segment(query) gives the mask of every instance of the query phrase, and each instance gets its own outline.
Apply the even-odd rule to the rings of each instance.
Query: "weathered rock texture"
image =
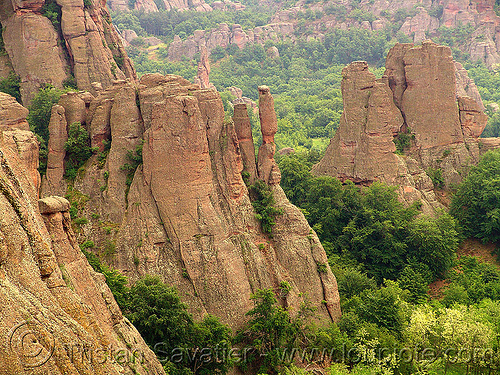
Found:
[[[49,20],[41,14],[41,9],[44,4],[43,0],[16,1],[5,0],[0,8],[0,21],[3,28],[3,38],[8,56],[14,70],[21,78],[21,93],[24,105],[28,105],[36,92],[43,84],[50,84],[61,89],[64,81],[74,75],[79,89],[93,91],[92,82],[97,81],[105,87],[109,87],[114,79],[135,78],[135,72],[118,35],[112,24],[104,2],[94,1],[90,7],[85,6],[83,0],[58,0],[57,5],[61,8],[60,38],[58,32]]]
[[[133,3],[133,7],[130,6],[131,2],[126,0],[108,0],[107,2],[110,9],[114,11],[127,11],[131,9],[140,10],[147,12],[156,12],[159,10],[179,10],[177,11],[192,10],[202,12],[213,11],[212,7],[203,0],[160,0],[158,3],[153,0],[135,0]]]
[[[122,315],[102,275],[94,272],[80,251],[70,224],[69,202],[59,197],[50,197],[37,202],[37,188],[32,178],[38,164],[23,156],[29,151],[19,147],[19,136],[24,134],[26,142],[31,142],[37,148],[31,150],[31,154],[38,154],[36,139],[30,132],[13,128],[3,132],[0,142],[0,247],[0,352],[1,359],[0,375],[25,374],[164,374],[161,365],[135,329]],[[120,365],[117,360],[118,352],[125,359]],[[93,357],[83,354],[84,347]],[[18,139],[11,143],[9,138]]]
[[[197,77],[195,77],[195,83],[201,85],[199,86],[203,89],[211,88],[215,89],[214,85],[210,83],[209,79],[210,71],[210,65],[207,48],[202,48],[201,52],[200,59],[198,66]]]
[[[181,40],[178,36],[174,36],[174,41],[169,45],[168,52],[168,58],[171,60],[180,60],[184,56],[192,59],[196,53],[201,52],[205,47],[209,53],[217,46],[226,47],[235,43],[239,48],[243,48],[247,43],[262,43],[268,39],[287,38],[292,38],[294,28],[292,23],[286,22],[280,23],[274,23],[263,26],[256,27],[252,30],[243,31],[242,27],[238,24],[234,24],[230,26],[224,23],[220,24],[217,28],[209,31],[197,30],[185,40]]]
[[[235,123],[225,121],[222,100],[215,90],[201,88],[180,77],[150,74],[142,77],[139,85],[124,81],[98,93],[90,105],[86,121],[94,144],[111,139],[111,149],[104,165],[99,165],[99,156],[94,156],[86,165],[85,175],[77,178],[73,188],[88,197],[88,201],[79,214],[88,218],[90,222],[82,227],[81,238],[92,238],[96,243],[96,250],[108,255],[108,261],[133,279],[145,274],[159,274],[166,283],[176,286],[196,317],[209,313],[216,315],[233,327],[240,327],[245,320],[245,313],[252,308],[251,293],[261,288],[272,288],[279,294],[281,280],[292,284],[291,292],[279,300],[296,310],[305,297],[317,308],[319,320],[330,321],[340,317],[339,301],[335,278],[328,267],[326,272],[318,272],[318,264],[327,264],[326,255],[318,239],[299,210],[290,204],[279,185],[277,165],[258,169],[258,176],[267,175],[276,199],[276,205],[284,211],[277,219],[272,238],[263,233],[252,206],[241,173],[244,168],[256,179],[257,174],[249,121],[245,114],[246,108],[237,105]],[[263,131],[266,141],[264,154],[271,163],[274,152],[275,115],[269,91],[261,88]],[[133,152],[143,139],[143,163],[136,170],[129,188],[126,183],[127,172],[119,167],[130,162],[126,153]],[[42,196],[51,196],[51,190],[42,190]]]
[[[479,155],[478,138],[486,125],[487,117],[482,111],[481,104],[467,96],[462,96],[456,81],[455,68],[450,49],[430,42],[426,42],[416,47],[410,44],[399,44],[393,47],[387,56],[385,76],[377,81],[365,62],[354,62],[344,68],[342,86],[344,109],[339,128],[329,146],[323,159],[313,169],[313,173],[330,175],[364,184],[379,180],[392,185],[398,185],[401,199],[409,203],[422,199],[425,212],[440,206],[435,199],[432,182],[425,172],[430,168],[441,171],[446,187],[461,181],[461,173],[478,160]],[[405,150],[405,155],[396,155],[395,136],[405,136],[411,140],[411,147]],[[469,80],[465,73],[462,77],[463,81]]]
[[[414,43],[419,43],[426,39],[440,36],[440,27],[455,28],[471,25],[474,32],[467,38],[459,42],[459,48],[474,61],[480,60],[490,67],[500,63],[500,29],[500,19],[494,11],[495,0],[474,0],[470,1],[458,0],[365,0],[358,2],[333,0],[311,3],[304,0],[299,0],[293,7],[275,12],[270,24],[243,31],[240,25],[231,25],[221,24],[216,28],[209,31],[198,30],[184,41],[177,37],[169,47],[169,59],[178,60],[185,56],[191,58],[205,46],[211,51],[217,46],[226,47],[233,42],[241,48],[250,43],[263,43],[267,40],[291,39],[324,40],[325,30],[359,28],[374,31],[381,30],[400,21],[395,17],[405,11],[407,15],[398,32],[408,35]],[[348,17],[354,9],[361,9],[374,15],[376,19],[371,22]],[[303,24],[304,19],[300,15],[307,11],[320,12],[324,15],[316,21],[310,20]],[[342,7],[345,11],[340,18],[338,12],[332,11],[332,7]],[[298,35],[294,32],[305,28],[308,32]],[[212,4],[214,9],[219,9],[217,2]],[[279,56],[275,49],[270,56]]]
[[[233,118],[236,135],[238,139],[243,166],[243,171],[249,174],[249,183],[253,184],[258,176],[256,162],[255,150],[251,126],[250,119],[249,120],[247,105],[243,103],[234,104],[234,111]]]
[[[281,175],[278,166],[274,159],[274,155],[276,152],[276,146],[274,142],[274,137],[277,131],[277,119],[274,108],[274,100],[270,92],[269,86],[259,86],[259,115],[263,142],[259,149],[258,156],[258,165],[257,165],[259,177],[262,180],[271,185],[278,185],[281,179]]]

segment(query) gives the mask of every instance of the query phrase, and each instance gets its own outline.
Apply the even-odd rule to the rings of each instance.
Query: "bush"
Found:
[[[249,191],[253,206],[256,212],[256,216],[259,220],[261,224],[263,232],[271,234],[273,226],[276,225],[275,218],[283,212],[282,209],[276,208],[274,197],[271,187],[261,180],[256,180],[254,184],[249,187]]]
[[[125,285],[127,285],[128,281],[127,277],[123,275],[118,271],[113,269],[105,264],[102,264],[98,257],[93,253],[85,249],[92,246],[85,246],[88,240],[81,249],[83,253],[94,270],[101,273],[105,276],[106,282],[119,306],[122,310],[128,306],[129,294],[129,288]]]
[[[27,118],[31,130],[42,138],[45,143],[48,143],[49,135],[48,127],[50,120],[52,106],[58,102],[60,97],[63,93],[63,90],[56,89],[51,86],[40,89],[34,97],[29,108],[29,114]]]
[[[260,371],[256,373],[269,372],[274,374],[291,364],[291,360],[288,356],[282,354],[291,353],[294,348],[298,347],[298,341],[303,328],[303,316],[309,312],[305,309],[295,317],[290,316],[289,311],[277,305],[277,300],[272,289],[257,290],[251,297],[255,304],[254,308],[246,314],[250,319],[245,328],[238,333],[235,339],[237,343],[243,343],[252,349],[244,359],[242,364],[244,368],[250,366]]]
[[[444,179],[442,175],[442,169],[440,168],[434,168],[430,167],[426,169],[426,173],[431,179],[433,183],[435,188],[443,188],[444,186]]]
[[[94,150],[90,146],[90,140],[89,135],[85,128],[77,121],[69,126],[68,139],[65,144],[66,156],[65,177],[71,180],[75,180],[78,169],[92,156]]]
[[[187,311],[187,306],[181,301],[176,289],[168,286],[161,282],[158,277],[145,276],[131,287],[125,315],[134,324],[145,340],[153,349],[161,360],[167,360],[177,353],[182,360],[176,363],[168,362],[169,373],[179,374],[192,372],[200,375],[226,374],[232,365],[230,358],[220,358],[215,355],[216,350],[230,347],[231,331],[214,316],[208,315],[199,323],[195,323],[191,315]]]
[[[132,183],[135,172],[139,165],[143,163],[142,155],[143,143],[142,141],[140,144],[136,146],[135,152],[131,151],[127,151],[127,157],[130,162],[125,164],[119,168],[122,170],[127,171],[127,175],[126,184],[129,188]]]
[[[1,79],[0,80],[0,92],[3,92],[12,96],[20,103],[22,103],[21,99],[20,88],[20,80],[19,76],[14,73],[16,72],[11,71],[8,76],[8,77]]]
[[[465,235],[487,241],[496,242],[500,241],[500,150],[493,150],[484,154],[477,166],[472,168],[466,179],[460,184],[456,193],[451,200],[450,212],[459,222]]]

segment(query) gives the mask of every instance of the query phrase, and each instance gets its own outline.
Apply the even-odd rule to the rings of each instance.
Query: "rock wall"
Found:
[[[108,0],[108,5],[111,10],[116,11],[121,11],[136,10],[148,12],[156,12],[160,10],[164,10],[168,11],[175,10],[181,11],[190,10],[201,12],[208,12],[213,10],[213,8],[202,0],[161,0],[158,2],[151,0],[136,0],[132,2],[125,0]],[[129,5],[133,2],[133,6]]]
[[[111,149],[104,163],[99,163],[99,155],[94,156],[85,166],[85,173],[77,178],[72,188],[89,199],[79,214],[89,219],[78,234],[80,240],[93,239],[96,244],[96,251],[133,280],[145,274],[159,274],[165,282],[178,288],[183,298],[197,318],[207,313],[215,314],[235,329],[245,321],[245,313],[252,308],[251,293],[262,288],[273,288],[279,296],[281,281],[288,281],[292,286],[290,294],[280,297],[281,303],[297,310],[304,297],[317,307],[318,319],[324,322],[338,319],[340,315],[339,300],[335,278],[328,267],[325,273],[319,265],[328,264],[324,250],[299,209],[290,204],[279,185],[279,170],[273,158],[274,150],[275,117],[272,97],[267,87],[260,87],[262,129],[266,142],[259,151],[259,164],[256,168],[253,140],[247,134],[249,129],[241,108],[236,112],[235,122],[225,121],[222,100],[214,89],[202,89],[181,77],[150,74],[142,77],[138,87],[132,82],[122,81],[107,89],[100,91],[90,105],[86,118],[93,146],[105,140],[111,140]],[[244,166],[257,178],[257,173],[271,185],[278,207],[283,209],[271,236],[263,232],[251,204],[247,188],[241,176]],[[142,155],[143,162],[135,171],[129,187],[126,182],[128,172],[119,167],[128,162],[127,153],[133,152],[144,139]],[[52,196],[52,190],[43,188],[42,196]]]
[[[5,0],[0,8],[0,21],[3,28],[3,38],[8,56],[14,70],[21,78],[21,92],[23,103],[27,106],[40,87],[48,83],[62,89],[64,81],[73,75],[79,89],[93,92],[92,82],[98,81],[105,87],[109,87],[114,79],[135,78],[135,71],[123,47],[119,36],[113,26],[104,2],[94,0],[91,6],[84,5],[83,0],[58,0],[57,5],[61,11],[60,29],[54,27],[49,19],[43,16],[42,8],[45,0],[33,0],[20,2],[12,0]]]
[[[292,23],[286,22],[280,22],[257,27],[252,30],[243,31],[241,25],[237,24],[230,26],[224,23],[220,24],[217,28],[209,31],[201,30],[195,31],[193,35],[189,36],[186,40],[182,40],[176,35],[173,42],[168,46],[168,59],[173,61],[180,60],[185,56],[192,59],[196,53],[201,52],[205,48],[210,52],[216,47],[220,46],[224,48],[232,44],[236,44],[239,48],[243,48],[247,43],[262,43],[268,39],[287,38],[292,38],[294,28]]]
[[[293,7],[277,11],[273,16],[270,24],[245,31],[237,24],[231,26],[224,24],[210,31],[197,30],[185,40],[176,37],[169,47],[169,60],[179,60],[184,56],[191,58],[205,46],[210,53],[217,45],[224,48],[233,43],[242,48],[249,43],[263,43],[267,40],[291,39],[324,40],[326,30],[335,28],[342,29],[360,28],[374,31],[381,30],[398,22],[394,17],[398,11],[407,11],[407,16],[398,31],[411,38],[414,43],[420,43],[424,40],[438,36],[440,27],[454,28],[470,24],[474,31],[469,40],[464,40],[460,48],[474,61],[483,61],[489,68],[500,63],[500,19],[494,11],[495,0],[475,0],[471,1],[455,0],[407,0],[403,1],[387,0],[363,0],[354,6],[354,2],[347,0],[322,2],[311,4],[303,0],[299,0]],[[322,12],[322,17],[316,21],[308,20],[305,26],[308,31],[307,37],[294,35],[294,31],[300,19],[299,14],[307,11]],[[342,7],[348,14],[357,7],[376,16],[374,21],[363,21],[343,16],[339,17],[335,7]]]
[[[357,183],[368,184],[376,180],[399,186],[399,197],[408,204],[421,199],[425,212],[432,213],[434,209],[441,207],[434,195],[432,181],[426,173],[429,169],[440,171],[446,187],[460,182],[462,173],[478,160],[479,154],[478,138],[486,125],[487,117],[482,111],[481,104],[467,96],[460,96],[464,90],[457,85],[456,77],[461,77],[463,82],[470,80],[464,71],[452,60],[450,48],[437,45],[431,42],[424,42],[420,47],[409,44],[397,44],[388,52],[385,75],[377,81],[365,62],[354,62],[344,68],[342,84],[344,111],[339,127],[323,158],[313,169],[314,174],[335,176],[344,179],[350,179]],[[395,137],[406,137],[410,145],[401,156],[396,154]]]
[[[162,367],[136,330],[122,315],[102,275],[94,272],[80,251],[70,224],[68,200],[58,197],[50,197],[38,201],[37,190],[38,143],[31,132],[13,125],[9,130],[3,127],[0,139],[0,206],[2,213],[0,220],[0,312],[0,353],[2,360],[1,375],[24,374],[164,374]],[[19,117],[17,111],[3,112],[2,119],[14,123]],[[0,103],[5,103],[6,98],[1,96]]]

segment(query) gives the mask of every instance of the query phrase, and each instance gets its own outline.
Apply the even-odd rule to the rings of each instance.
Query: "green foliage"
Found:
[[[380,327],[385,328],[397,335],[401,335],[407,319],[407,312],[403,290],[398,287],[397,283],[389,281],[385,281],[387,285],[375,291],[364,291],[360,296],[361,302],[356,310],[360,317],[367,322],[373,323]]]
[[[70,74],[62,83],[63,87],[66,89],[74,90],[78,90],[76,79],[73,74]]]
[[[435,188],[443,188],[444,186],[444,179],[442,175],[442,169],[440,168],[436,168],[430,167],[426,169],[426,173],[431,179],[433,183]]]
[[[135,151],[127,151],[127,158],[129,159],[129,163],[127,163],[120,167],[120,169],[127,172],[126,184],[129,188],[132,183],[135,172],[139,165],[141,165],[143,161],[142,157],[143,141],[138,145],[137,144]]]
[[[338,284],[338,288],[340,296],[345,299],[349,299],[357,295],[359,295],[366,290],[371,291],[375,290],[377,285],[375,281],[364,273],[356,269],[351,267],[347,267],[347,268],[335,270],[335,274],[337,279]]]
[[[249,187],[249,193],[252,201],[252,205],[256,212],[256,217],[260,222],[264,233],[272,234],[272,228],[276,223],[275,221],[276,217],[282,213],[282,209],[276,208],[275,205],[276,204],[271,187],[261,180],[256,180],[254,184]]]
[[[2,79],[0,79],[0,92],[3,92],[12,96],[20,103],[22,103],[21,99],[20,88],[20,80],[19,76],[14,73],[16,72],[11,71],[7,77]]]
[[[482,262],[476,257],[465,256],[460,259],[458,267],[450,271],[450,278],[452,281],[448,290],[445,291],[445,296],[442,303],[450,307],[453,303],[470,304],[480,303],[483,299],[488,298],[495,301],[500,299],[500,270],[493,264]]]
[[[48,143],[49,136],[48,127],[50,120],[52,106],[58,102],[60,97],[63,93],[63,90],[56,89],[51,86],[47,86],[47,87],[40,89],[35,95],[29,107],[29,114],[27,118],[31,130],[42,138],[45,143]]]
[[[187,311],[187,306],[181,302],[177,290],[162,283],[158,277],[145,276],[131,287],[125,311],[127,317],[139,331],[145,340],[155,351],[160,360],[167,360],[175,353],[182,353],[181,361],[169,362],[168,367],[175,373],[184,373],[188,369],[197,374],[207,375],[214,374],[226,374],[231,367],[231,361],[227,358],[216,358],[214,354],[215,350],[229,347],[231,331],[214,316],[208,315],[200,322],[194,322],[192,316]],[[212,349],[210,358],[207,358],[207,353],[202,350]]]
[[[291,201],[302,209],[311,225],[315,229],[330,257],[335,254],[362,264],[370,276],[375,278],[379,283],[386,279],[395,280],[408,264],[416,262],[427,266],[432,278],[441,277],[451,265],[454,254],[458,246],[458,234],[455,219],[444,213],[436,218],[417,218],[417,206],[406,207],[398,201],[394,188],[378,183],[361,189],[348,180],[343,185],[338,179],[330,177],[313,177],[308,170],[315,161],[307,161],[308,156],[299,154],[282,157],[279,162],[282,178],[282,187]]]
[[[254,308],[246,314],[250,319],[245,328],[238,332],[235,341],[247,345],[247,349],[248,353],[242,364],[244,368],[249,365],[253,367],[261,373],[265,371],[274,374],[283,369],[287,365],[291,365],[291,359],[287,359],[282,354],[290,351],[298,347],[298,343],[304,323],[303,320],[310,310],[304,309],[297,316],[292,317],[289,311],[277,305],[277,300],[272,289],[257,290],[251,297],[255,304]],[[249,352],[248,348],[252,348]]]
[[[123,276],[119,271],[113,269],[105,264],[103,264],[95,254],[86,250],[89,246],[81,246],[81,250],[94,270],[103,274],[106,278],[106,282],[118,304],[123,310],[128,304],[129,294],[129,290],[127,286],[128,281],[127,277]],[[88,242],[83,243],[88,245]]]
[[[91,157],[94,151],[90,146],[90,139],[87,130],[78,122],[70,124],[68,134],[68,139],[65,144],[66,156],[65,177],[73,181],[76,177],[78,169]]]
[[[51,22],[56,30],[60,29],[61,18],[62,14],[61,7],[57,4],[56,0],[47,0],[44,4],[41,9],[42,15],[48,18]]]
[[[404,155],[405,151],[411,147],[411,141],[415,139],[415,135],[411,133],[411,129],[407,129],[407,130],[403,132],[399,132],[397,136],[394,138],[393,142],[395,143],[396,147],[396,153],[399,154]]]
[[[484,241],[498,242],[500,239],[500,151],[497,150],[493,151],[489,151],[483,155],[477,166],[473,167],[465,180],[460,184],[456,193],[452,198],[450,209],[450,213],[457,219],[461,226],[463,231],[466,236],[478,238]]]

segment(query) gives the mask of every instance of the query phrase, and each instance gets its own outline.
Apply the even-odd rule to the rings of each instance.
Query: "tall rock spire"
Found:
[[[274,142],[274,137],[277,131],[277,119],[274,108],[274,100],[270,92],[269,86],[259,86],[259,113],[263,143],[259,148],[258,157],[258,166],[257,164],[259,178],[271,185],[276,185],[280,183],[281,175],[278,167],[274,159],[274,155],[276,151],[276,146]]]

